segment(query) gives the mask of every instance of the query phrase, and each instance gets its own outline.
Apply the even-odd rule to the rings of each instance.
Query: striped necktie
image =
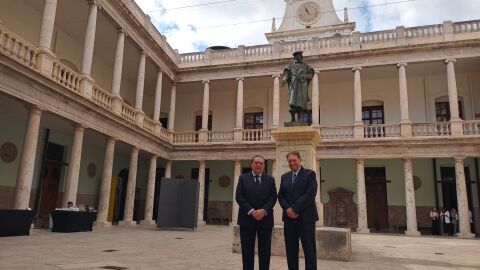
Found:
[[[297,173],[293,173],[292,176],[292,184],[294,184],[296,182],[298,174]]]

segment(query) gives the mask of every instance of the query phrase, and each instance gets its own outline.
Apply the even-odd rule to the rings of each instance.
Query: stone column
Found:
[[[113,69],[112,86],[112,92],[113,96],[112,107],[113,112],[118,115],[121,115],[122,107],[122,103],[123,99],[120,96],[121,84],[123,68],[124,47],[125,37],[125,31],[121,28],[117,30],[117,42]]]
[[[209,80],[205,80],[203,81],[204,87],[203,95],[202,114],[202,127],[199,131],[199,142],[207,142],[208,140],[208,128],[209,108],[209,95],[210,89],[209,84],[210,86],[210,82]]]
[[[459,223],[459,233],[457,233],[457,237],[462,238],[473,238],[476,236],[471,233],[469,219],[469,213],[468,215],[469,208],[468,201],[466,184],[464,168],[464,157],[454,157],[455,163],[456,181],[457,203],[458,207]]]
[[[280,84],[279,80],[280,76],[279,74],[276,74],[272,76],[274,79],[273,99],[273,113],[272,126],[273,128],[277,128],[281,125],[279,125],[280,105]]]
[[[150,164],[148,180],[147,187],[147,191],[145,205],[144,220],[141,221],[140,224],[145,225],[154,225],[156,221],[153,221],[153,211],[154,197],[156,177],[157,162],[157,158],[156,154],[151,156]]]
[[[356,160],[357,166],[357,198],[358,218],[358,222],[357,233],[369,233],[367,214],[366,193],[365,181],[364,166],[365,162],[364,159],[359,158]]]
[[[412,137],[412,123],[409,118],[409,112],[408,91],[407,84],[406,69],[407,63],[398,63],[397,66],[399,74],[399,94],[400,98],[401,126],[401,137]]]
[[[16,182],[14,198],[13,209],[25,209],[29,207],[30,196],[34,170],[40,124],[42,110],[33,104],[29,109],[29,114],[25,134],[22,151]]]
[[[53,68],[53,61],[55,57],[51,51],[51,42],[54,28],[57,4],[57,0],[46,0],[44,6],[42,19],[39,38],[38,43],[38,49],[39,49],[36,61],[37,61],[37,67],[41,73],[47,76],[51,76]]]
[[[38,43],[38,47],[43,50],[51,51],[51,42],[54,28],[56,12],[57,4],[57,0],[45,0],[41,25],[39,39]]]
[[[123,220],[119,222],[119,225],[126,226],[135,226],[137,222],[133,220],[133,211],[135,195],[136,182],[137,172],[138,159],[139,149],[133,146],[131,152],[131,156],[127,186],[125,203],[124,216]]]
[[[85,33],[83,52],[82,62],[81,67],[81,73],[83,74],[90,75],[91,71],[93,56],[95,37],[96,27],[97,15],[98,5],[96,0],[89,0],[89,11],[86,30]]]
[[[403,157],[404,167],[405,192],[406,206],[407,229],[405,232],[406,235],[413,236],[420,236],[419,230],[418,232],[416,211],[415,194],[413,178],[413,174],[412,159],[408,157],[404,158]]]
[[[444,61],[447,65],[447,75],[448,89],[449,103],[450,111],[451,119],[450,117],[451,129],[451,134],[454,136],[463,136],[463,127],[462,120],[459,116],[458,99],[458,95],[457,88],[455,71],[454,64],[457,61],[454,59],[448,59]]]
[[[143,97],[144,91],[145,73],[145,69],[146,55],[144,51],[140,51],[140,60],[138,70],[137,80],[136,91],[136,100],[135,104],[136,114],[136,123],[139,127],[143,127],[143,122],[145,114],[143,110]]]
[[[354,74],[354,137],[357,138],[363,138],[364,136],[364,131],[363,129],[364,127],[362,119],[362,100],[361,79],[361,75],[360,73],[362,69],[361,67],[355,67],[353,68]]]
[[[165,178],[171,178],[172,176],[172,161],[168,160],[170,161],[167,161],[165,168]]]
[[[237,94],[236,115],[236,122],[234,132],[234,141],[236,142],[240,142],[242,141],[243,129],[243,123],[244,113],[243,109],[244,97],[244,78],[239,78],[235,79],[238,81]]]
[[[73,137],[71,149],[70,153],[68,169],[66,181],[65,185],[65,189],[62,202],[62,207],[66,207],[69,201],[73,202],[73,205],[76,205],[76,202],[78,186],[80,167],[82,150],[84,131],[84,126],[77,124],[75,124]]]
[[[316,162],[315,167],[315,171],[317,178],[318,187],[316,197],[315,199],[317,207],[317,211],[319,216],[319,221],[317,221],[317,226],[324,226],[324,208],[322,200],[321,185],[321,168],[320,159],[316,159],[315,162]]]
[[[98,207],[97,218],[94,225],[97,227],[110,227],[112,223],[108,221],[109,202],[110,198],[111,184],[112,174],[114,155],[115,144],[116,138],[108,137],[107,141],[104,161],[104,165],[101,184],[98,199]]]
[[[312,81],[312,127],[316,128],[317,130],[319,127],[320,122],[319,115],[319,80],[319,71],[315,71]]]
[[[80,82],[80,92],[85,98],[90,99],[92,96],[93,90],[93,86],[94,82],[90,75],[91,75],[91,69],[92,65],[94,48],[96,27],[97,16],[98,4],[96,0],[89,0],[89,11],[86,30],[85,33],[83,52],[81,67],[82,78]]]
[[[173,132],[174,130],[175,111],[176,97],[176,86],[177,85],[173,84],[171,89],[171,93],[170,106],[168,118],[168,130]]]
[[[160,119],[161,105],[162,88],[163,84],[163,71],[159,68],[157,68],[157,78],[155,91],[154,112],[153,118],[155,125],[155,134],[158,136],[160,133],[161,126],[162,126],[159,120]]]
[[[206,160],[203,160],[199,161],[199,174],[198,178],[199,184],[199,192],[198,213],[198,217],[197,224],[198,226],[206,224],[204,220],[203,221],[204,209],[204,197],[205,185],[205,181],[208,181],[208,179],[205,179],[206,164]]]
[[[231,225],[235,226],[237,223],[239,207],[238,203],[236,201],[236,191],[240,175],[241,175],[241,160],[235,160],[234,165],[234,171],[233,184],[232,213],[232,221]]]

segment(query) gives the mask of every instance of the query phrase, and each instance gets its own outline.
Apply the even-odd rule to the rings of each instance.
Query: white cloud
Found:
[[[234,47],[241,45],[254,45],[267,43],[264,33],[270,32],[272,17],[282,18],[284,13],[285,1],[281,0],[239,0],[209,5],[177,9],[179,7],[189,6],[222,1],[216,0],[135,0],[144,11],[151,17],[153,22],[167,38],[172,47],[183,53],[202,50],[209,46],[220,45]],[[439,24],[446,20],[457,21],[479,19],[480,0],[341,0],[333,0],[336,9],[341,10],[348,2],[350,21],[357,22],[357,30],[362,32],[388,29],[392,29],[400,25],[408,27],[429,24]],[[343,20],[343,11],[338,11],[339,17]],[[280,24],[280,20],[277,20],[277,28]]]

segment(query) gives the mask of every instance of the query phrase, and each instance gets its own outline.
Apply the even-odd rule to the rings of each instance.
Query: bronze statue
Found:
[[[282,87],[286,83],[288,83],[288,99],[290,108],[289,111],[291,115],[291,122],[296,122],[295,114],[299,114],[297,120],[298,120],[302,111],[307,109],[307,104],[309,100],[308,93],[308,88],[311,81],[314,75],[314,70],[308,65],[303,62],[303,51],[298,51],[293,53],[294,63],[290,64],[284,68],[284,77],[281,83]]]

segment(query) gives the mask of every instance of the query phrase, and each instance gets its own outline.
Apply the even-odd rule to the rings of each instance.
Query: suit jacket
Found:
[[[280,204],[283,210],[282,220],[284,221],[290,219],[286,213],[287,208],[292,208],[300,216],[297,218],[306,223],[315,222],[319,219],[315,201],[315,197],[317,192],[317,184],[316,175],[314,171],[301,167],[294,184],[292,184],[292,171],[288,172],[282,175],[281,180],[281,184],[279,189],[278,198]]]
[[[236,200],[239,206],[239,209],[237,223],[238,225],[252,228],[256,225],[266,228],[270,228],[274,226],[273,208],[277,200],[277,196],[274,178],[262,172],[260,188],[255,182],[254,177],[252,172],[240,175],[236,191]],[[267,215],[262,220],[258,221],[247,213],[252,209],[264,209],[267,211]]]

